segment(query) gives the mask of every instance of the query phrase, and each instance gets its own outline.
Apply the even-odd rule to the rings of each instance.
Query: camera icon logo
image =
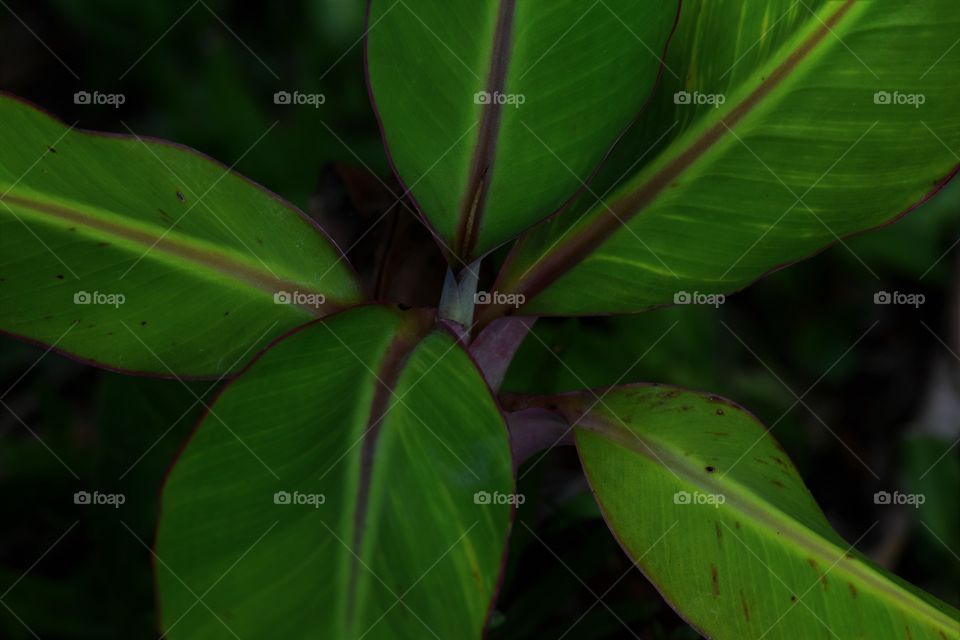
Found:
[[[281,291],[274,294],[274,303],[277,304],[287,304],[287,305],[292,303],[292,297],[290,293],[285,291]]]
[[[280,105],[289,105],[292,101],[292,97],[290,93],[286,91],[279,91],[274,93],[274,103]]]
[[[689,105],[692,101],[692,97],[690,93],[686,91],[679,91],[674,94],[674,103],[678,105]]]
[[[80,505],[87,505],[91,504],[91,500],[92,498],[90,493],[86,491],[79,491],[74,493],[73,499],[75,504]]]
[[[879,91],[874,94],[874,103],[878,105],[888,105],[892,103],[892,96],[889,92],[883,91]]]
[[[681,305],[687,305],[692,303],[692,297],[690,293],[685,291],[679,291],[674,294],[674,304]]]
[[[92,303],[92,297],[90,293],[85,291],[79,291],[74,293],[73,300],[74,304],[83,305],[87,305]]]
[[[92,98],[91,94],[86,91],[79,91],[74,94],[74,103],[78,105],[87,105],[91,104]]]
[[[291,504],[291,494],[286,491],[279,491],[274,493],[273,498],[274,504],[281,505],[286,505]]]
[[[892,501],[892,497],[890,493],[886,491],[879,491],[874,494],[874,500],[875,504],[880,505],[889,505]]]
[[[481,505],[487,505],[491,504],[491,494],[486,491],[479,491],[474,494],[474,504]]]
[[[490,304],[492,301],[492,297],[490,293],[481,291],[475,294],[474,299],[474,304]]]
[[[885,291],[879,291],[874,294],[874,303],[880,305],[888,305],[892,303],[892,297],[890,293]]]
[[[481,91],[474,94],[474,103],[480,105],[492,104],[492,98],[490,93],[485,91]]]
[[[679,491],[674,494],[673,499],[674,504],[683,505],[691,504],[692,498],[691,494],[686,491]]]

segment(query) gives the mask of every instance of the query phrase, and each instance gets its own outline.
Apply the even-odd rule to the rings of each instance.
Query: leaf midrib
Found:
[[[523,294],[527,302],[585,259],[617,231],[650,204],[670,185],[720,141],[728,136],[733,128],[754,110],[801,66],[835,30],[856,4],[858,0],[847,0],[825,20],[812,13],[810,21],[815,27],[812,34],[800,42],[798,46],[783,57],[783,61],[750,92],[722,118],[691,143],[681,149],[673,159],[667,162],[646,181],[606,207],[599,208],[593,219],[577,231],[571,232],[568,240],[559,242],[544,254],[513,283],[504,283],[503,290]],[[508,311],[508,307],[496,308],[490,304],[483,318],[491,318]],[[523,243],[522,239],[512,251],[519,251]]]
[[[58,221],[78,225],[77,232],[82,234],[83,228],[93,229],[104,235],[142,246],[145,250],[144,257],[155,251],[175,259],[183,260],[229,279],[272,295],[280,291],[299,291],[306,293],[323,294],[300,283],[280,278],[218,250],[207,243],[205,247],[195,246],[179,238],[176,231],[153,233],[133,225],[124,225],[120,220],[112,220],[73,208],[7,193],[0,197],[0,202],[25,209],[33,214],[37,220],[52,226]],[[324,294],[326,302],[318,307],[310,305],[296,305],[301,309],[318,317],[327,316],[341,307]]]
[[[833,571],[841,572],[904,612],[908,617],[921,618],[933,626],[951,631],[956,622],[946,614],[916,595],[906,590],[873,569],[868,565],[848,556],[848,552],[757,496],[748,488],[732,480],[721,481],[703,473],[702,467],[695,465],[668,444],[588,413],[577,419],[577,429],[595,433],[622,447],[651,461],[657,466],[674,472],[691,484],[712,493],[722,493],[727,499],[724,506],[735,510],[763,530],[777,531],[814,556]]]
[[[471,262],[473,252],[477,242],[485,210],[504,105],[492,100],[483,106],[481,119],[467,180],[467,186],[460,205],[456,237],[454,241],[454,251],[466,263]],[[509,56],[512,43],[513,23],[516,11],[516,0],[500,0],[491,49],[491,56],[487,79],[484,89],[491,97],[504,91],[509,65]]]
[[[419,344],[428,329],[428,324],[424,317],[416,317],[400,327],[385,350],[376,373],[370,370],[375,385],[370,404],[370,410],[363,433],[361,446],[359,472],[351,544],[352,559],[350,563],[347,586],[346,628],[355,632],[359,604],[357,600],[361,574],[369,569],[362,559],[367,519],[369,512],[376,450],[380,435],[391,409],[396,406],[391,400],[396,396],[395,389],[407,360]]]

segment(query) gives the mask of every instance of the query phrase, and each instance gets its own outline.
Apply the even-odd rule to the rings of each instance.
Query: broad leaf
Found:
[[[516,236],[524,229],[552,213],[581,188],[608,150],[649,98],[660,68],[663,52],[677,16],[678,2],[657,0],[609,0],[593,4],[572,0],[409,0],[371,0],[367,44],[368,76],[387,145],[396,169],[448,251],[466,263]]]
[[[11,97],[0,95],[0,116],[4,124],[0,137],[0,328],[110,368],[163,375],[213,376],[239,369],[257,347],[298,325],[360,300],[351,269],[337,248],[294,207],[201,154],[169,143],[132,137],[80,132]]]
[[[562,414],[576,429],[576,442],[587,477],[607,522],[629,555],[679,613],[705,636],[719,640],[753,638],[780,640],[827,638],[886,640],[960,639],[960,618],[958,612],[871,563],[834,532],[781,447],[749,413],[725,399],[668,387],[636,385],[594,393],[581,392],[534,401]]]
[[[517,246],[496,289],[526,296],[522,313],[560,315],[634,312],[672,302],[676,293],[718,293],[738,290],[770,271],[807,256],[847,235],[885,224],[935,191],[955,172],[960,148],[960,120],[955,115],[960,96],[960,48],[953,46],[960,31],[960,17],[950,0],[917,2],[692,0],[683,3],[681,21],[667,59],[668,72],[642,122],[577,207],[531,231]],[[484,309],[487,318],[514,311],[505,305]]]
[[[225,390],[174,467],[164,491],[157,545],[157,569],[164,631],[170,639],[265,638],[479,638],[495,591],[512,514],[505,498],[514,490],[507,431],[495,402],[469,357],[446,332],[425,333],[422,316],[404,316],[383,308],[366,306],[318,322],[279,342]],[[496,496],[486,504],[475,493]]]

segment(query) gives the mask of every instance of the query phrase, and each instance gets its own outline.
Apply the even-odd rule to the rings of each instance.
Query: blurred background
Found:
[[[644,381],[668,383],[722,394],[751,409],[784,445],[835,528],[881,564],[955,606],[960,604],[960,276],[960,181],[892,227],[848,241],[729,298],[722,307],[672,307],[633,317],[540,321],[522,348],[504,386],[511,391],[536,393]],[[0,0],[0,89],[23,97],[80,128],[162,137],[202,150],[332,224],[363,225],[364,214],[390,205],[372,172],[392,184],[364,81],[361,39],[365,4],[359,0],[291,0],[281,3],[181,0],[139,4],[123,0]],[[4,336],[0,340],[0,394],[10,409],[0,416],[0,638],[109,639],[158,637],[150,550],[162,477],[175,455],[217,385],[124,377],[84,366]],[[521,467],[520,491],[527,497],[514,528],[505,583],[491,623],[490,639],[697,638],[618,549],[587,491],[573,450],[557,448]],[[127,496],[118,509],[75,506],[72,493],[92,485]],[[277,105],[272,97],[279,91],[325,94],[324,105]],[[873,497],[877,491],[923,494],[920,508],[878,504]],[[921,306],[876,304],[874,296],[881,291],[924,295]],[[77,91],[123,94],[121,106],[74,103]]]

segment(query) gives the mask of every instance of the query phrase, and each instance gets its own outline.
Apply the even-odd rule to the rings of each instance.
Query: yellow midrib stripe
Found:
[[[79,210],[30,198],[7,194],[0,197],[0,203],[15,206],[32,214],[36,219],[49,224],[55,220],[87,227],[113,238],[119,238],[125,241],[142,246],[150,253],[156,251],[175,259],[181,259],[214,272],[229,279],[270,294],[280,291],[303,290],[309,287],[270,274],[247,262],[218,250],[208,243],[202,248],[184,241],[175,233],[157,234],[118,222],[107,220]],[[311,306],[302,307],[318,317],[327,314]]]
[[[713,146],[729,138],[729,131],[767,101],[777,87],[790,79],[809,57],[820,51],[822,45],[835,35],[834,30],[856,9],[858,0],[845,0],[824,20],[817,13],[810,17],[810,27],[795,31],[799,44],[772,58],[776,64],[772,71],[740,101],[727,110],[719,122],[698,124],[670,143],[663,154],[666,158],[655,164],[656,169],[643,170],[648,174],[639,185],[634,181],[619,189],[610,205],[590,210],[584,215],[590,221],[576,224],[577,230],[566,239],[557,242],[537,258],[521,277],[507,287],[510,291],[524,293],[531,299],[583,262],[586,257],[596,251],[602,244],[660,197],[665,189],[702,159]],[[699,127],[706,129],[695,135],[691,132]]]
[[[670,462],[669,468],[693,485],[728,496],[727,503],[752,522],[765,523],[819,558],[832,571],[840,571],[866,587],[873,587],[872,592],[882,599],[893,600],[894,607],[905,611],[909,617],[925,617],[931,624],[950,631],[956,628],[957,622],[929,603],[876,572],[869,566],[847,557],[847,549],[842,550],[816,532],[800,524],[792,517],[759,498],[749,488],[729,480],[724,483],[712,481],[686,459],[674,451],[668,444],[646,437],[606,420],[588,415],[581,419],[578,426],[609,439],[613,443],[650,460],[660,467],[665,466],[664,458]],[[656,453],[656,458],[641,446],[640,442]],[[904,608],[905,601],[912,603],[912,608]],[[726,491],[731,486],[735,491]]]

